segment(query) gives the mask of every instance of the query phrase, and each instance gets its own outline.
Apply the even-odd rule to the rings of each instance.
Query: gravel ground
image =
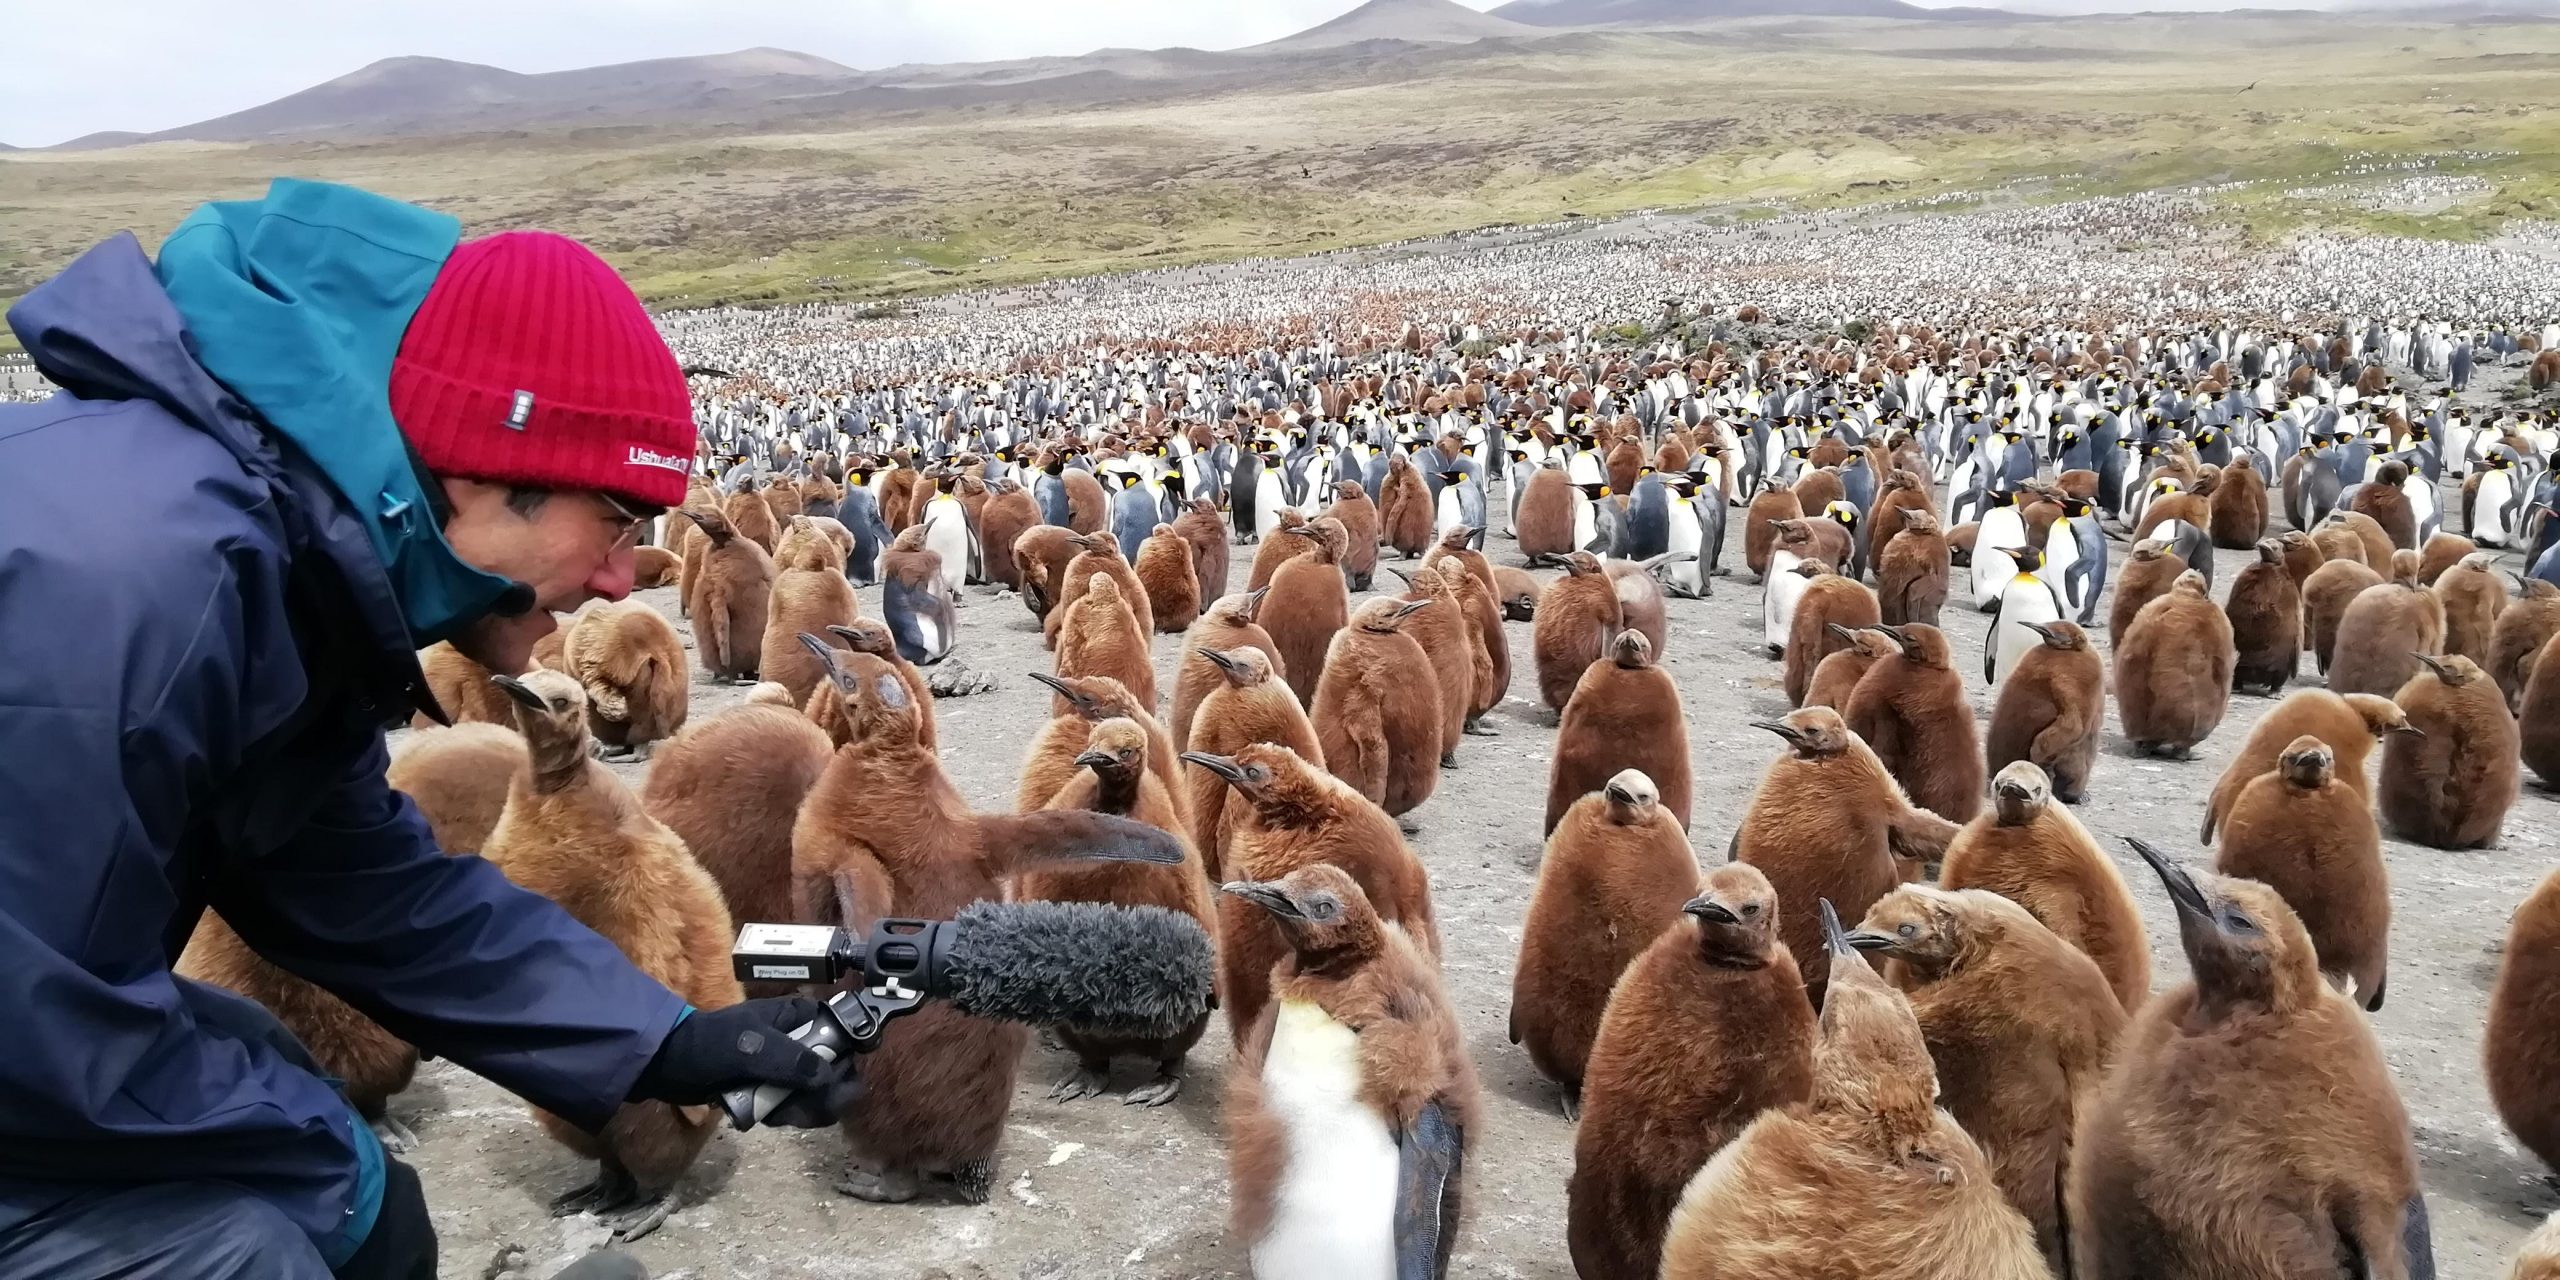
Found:
[[[723,1134],[678,1189],[684,1208],[633,1251],[661,1275],[789,1277],[1190,1277],[1242,1275],[1242,1253],[1228,1241],[1220,1101],[1229,1044],[1215,1019],[1183,1096],[1161,1111],[1122,1107],[1114,1096],[1052,1104],[1043,1093],[1072,1064],[1062,1053],[1035,1047],[1025,1062],[991,1203],[981,1206],[862,1204],[830,1190],[844,1154],[835,1132]],[[1562,1224],[1572,1136],[1555,1094],[1504,1036],[1511,970],[1536,869],[1551,726],[1528,671],[1529,625],[1507,627],[1517,659],[1511,697],[1490,719],[1502,736],[1465,740],[1455,769],[1416,815],[1446,947],[1445,974],[1488,1096],[1456,1275],[1569,1279]],[[2387,842],[2397,910],[2391,1000],[2375,1021],[2414,1122],[2444,1276],[2493,1276],[2533,1221],[2560,1204],[2542,1169],[2505,1134],[2486,1099],[2477,1054],[2483,1011],[2509,914],[2556,859],[2555,797],[2529,786],[2497,851],[2452,853]],[[435,1062],[392,1108],[423,1140],[415,1154],[445,1243],[445,1276],[478,1277],[502,1247],[520,1248],[536,1277],[603,1241],[593,1220],[547,1218],[543,1202],[585,1178],[588,1168],[535,1130],[523,1105],[449,1063]],[[1777,667],[1758,650],[1758,588],[1737,570],[1707,601],[1671,601],[1666,664],[1680,684],[1698,761],[1694,837],[1704,861],[1717,862],[1775,741],[1747,722],[1786,710]],[[2193,763],[2134,760],[2112,722],[2082,819],[2124,866],[2149,922],[2160,984],[2179,979],[2183,963],[2157,881],[2115,839],[2135,832],[2191,857],[2202,796],[2270,700],[2242,697]],[[945,768],[975,805],[1009,805],[1023,742],[1045,715],[1046,693],[1020,674],[1048,667],[1036,624],[1015,597],[970,589],[959,657],[1000,679],[997,691],[937,703]],[[1987,618],[1953,605],[1946,617],[1965,667],[1976,661]],[[736,703],[742,691],[696,678],[695,716]],[[2227,585],[2249,555],[2223,552],[2216,580]],[[1169,672],[1178,637],[1157,638],[1158,670]],[[672,616],[671,588],[643,595]],[[646,766],[616,766],[635,788]],[[1496,559],[1518,558],[1496,538]]]

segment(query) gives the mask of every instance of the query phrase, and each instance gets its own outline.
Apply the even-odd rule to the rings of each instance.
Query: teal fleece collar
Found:
[[[388,405],[391,370],[404,331],[459,239],[459,222],[450,216],[341,185],[279,178],[262,201],[212,202],[198,208],[163,244],[156,265],[160,282],[184,320],[196,360],[322,471],[371,539],[416,647],[436,643],[493,611],[513,584],[462,562],[445,541]]]

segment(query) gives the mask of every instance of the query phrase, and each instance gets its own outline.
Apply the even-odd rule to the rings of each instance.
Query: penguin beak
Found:
[[[1079,754],[1073,762],[1080,768],[1100,769],[1117,763],[1117,756],[1110,751],[1098,750],[1089,750]]]
[[[1405,618],[1434,603],[1430,597],[1418,600],[1405,602],[1397,610],[1395,616],[1398,620]]]
[[[1632,792],[1612,782],[1604,787],[1604,792],[1607,798],[1613,803],[1630,805],[1635,803],[1637,798]]]
[[[1827,951],[1836,958],[1853,956],[1859,950],[1849,939],[1843,929],[1835,908],[1827,897],[1817,900]]]
[[[1860,629],[1882,633],[1895,642],[1898,648],[1907,655],[1910,651],[1910,642],[1902,630],[1894,626],[1879,624],[1869,624]]]
[[[1801,734],[1795,727],[1781,720],[1760,720],[1749,722],[1751,726],[1769,731],[1792,743],[1801,742]]]
[[[2038,622],[2024,622],[2020,624],[2036,632],[2048,642],[2060,643],[2061,636],[2053,623]]]
[[[1277,532],[1301,536],[1314,540],[1317,536],[1311,527],[1303,525],[1283,526]]]
[[[2448,668],[2442,660],[2433,655],[2413,652],[2411,656],[2426,666],[2440,679],[2448,678]]]
[[[1720,924],[1739,924],[1739,917],[1727,907],[1706,895],[1701,895],[1686,902],[1682,908],[1683,913],[1696,917],[1705,922]]]
[[[1889,951],[1896,946],[1897,940],[1894,936],[1861,928],[1848,932],[1842,937],[1849,947],[1858,951]]]
[[[2161,878],[2165,890],[2181,916],[2201,920],[2210,916],[2210,908],[2202,891],[2188,870],[2139,837],[2127,836],[2125,840]]]
[[[1995,791],[2001,798],[2020,800],[2028,799],[2032,793],[2032,789],[2021,783],[2005,779],[1995,781]]]
[[[1233,657],[1224,651],[1204,646],[1195,648],[1195,652],[1215,665],[1228,674],[1238,674],[1242,665]]]
[[[1283,889],[1271,883],[1238,881],[1221,885],[1221,892],[1254,904],[1276,916],[1288,919],[1304,919],[1304,913]]]
[[[550,708],[545,700],[515,677],[506,675],[492,675],[492,682],[514,701],[527,708],[547,712]]]
[[[2416,738],[2423,739],[2426,735],[2423,729],[2414,725],[2405,723],[2387,728],[2386,733],[2405,735]]]
[[[1855,630],[1842,624],[1832,623],[1825,623],[1826,630],[1835,637],[1844,642],[1854,642]]]
[[[1179,760],[1210,770],[1231,785],[1241,787],[1246,780],[1246,772],[1240,763],[1233,758],[1198,752],[1187,752],[1180,755]]]
[[[848,626],[838,625],[828,625],[826,631],[844,640],[857,652],[863,651],[863,638],[861,633]]]
[[[1411,575],[1393,565],[1380,565],[1381,569],[1395,576],[1410,587],[1412,580]]]
[[[1067,700],[1080,715],[1090,718],[1098,709],[1097,703],[1089,696],[1069,685],[1060,677],[1045,672],[1027,672],[1030,678],[1048,687],[1059,696]]]
[[[698,526],[706,526],[706,514],[687,507],[678,507],[677,512]]]
[[[1268,594],[1270,588],[1266,586],[1250,591],[1246,597],[1246,606],[1243,612],[1243,621],[1252,622],[1258,615],[1258,611]]]

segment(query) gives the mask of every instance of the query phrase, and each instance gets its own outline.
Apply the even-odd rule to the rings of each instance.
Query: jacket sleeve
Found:
[[[378,734],[360,758],[350,761],[309,823],[280,848],[262,857],[232,862],[211,885],[212,901],[228,923],[263,957],[333,992],[422,1050],[450,1059],[583,1128],[601,1129],[686,1006],[680,998],[630,964],[619,949],[543,897],[519,888],[478,855],[443,855],[413,804],[383,781],[387,754]]]

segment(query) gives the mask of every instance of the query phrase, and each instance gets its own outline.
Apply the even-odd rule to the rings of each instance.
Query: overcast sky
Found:
[[[99,130],[155,131],[258,105],[388,56],[431,55],[532,72],[771,45],[816,54],[853,67],[1079,54],[1110,46],[1230,48],[1285,36],[1355,7],[1357,0],[232,0],[208,12],[185,0],[31,0],[5,3],[5,59],[0,59],[0,143],[41,147]],[[2232,0],[2026,0],[2019,8],[2226,9]],[[1491,8],[1501,0],[1461,0],[1477,9]]]

